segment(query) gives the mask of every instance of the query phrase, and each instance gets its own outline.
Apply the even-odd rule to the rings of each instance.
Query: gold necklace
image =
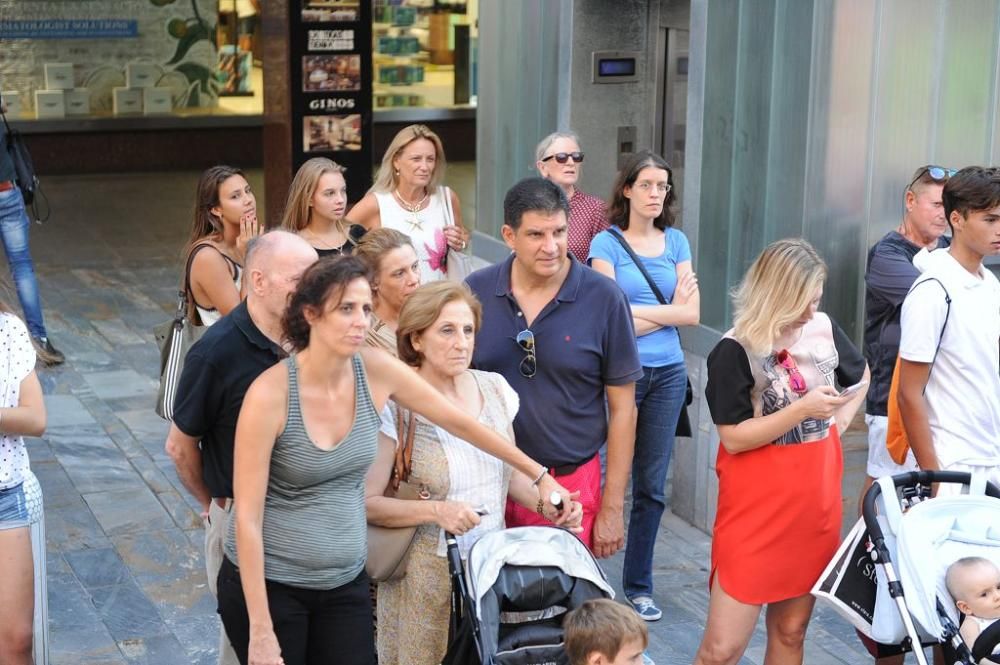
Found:
[[[410,213],[410,219],[404,220],[411,226],[411,230],[417,229],[423,231],[422,222],[418,217],[417,214],[429,197],[429,193],[425,190],[425,194],[421,200],[415,203],[412,203],[404,199],[397,188],[394,193],[398,201],[403,208]]]
[[[308,228],[303,229],[318,243],[322,245],[321,249],[325,249],[340,250],[343,246],[343,244],[336,246],[329,241],[315,233],[312,229]]]

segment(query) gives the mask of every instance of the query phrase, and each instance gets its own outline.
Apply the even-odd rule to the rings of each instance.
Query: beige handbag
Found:
[[[386,527],[378,526],[368,523],[367,528],[367,550],[366,571],[373,582],[380,582],[401,578],[405,575],[408,555],[415,539],[417,527]],[[404,411],[401,407],[397,409],[397,426],[398,442],[392,477],[384,495],[405,500],[425,500],[431,498],[428,490],[409,483],[415,426],[415,414],[410,412],[404,417]]]

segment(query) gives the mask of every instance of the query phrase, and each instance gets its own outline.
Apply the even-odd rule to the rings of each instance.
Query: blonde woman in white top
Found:
[[[444,185],[445,158],[442,144],[438,136],[424,125],[410,125],[397,133],[384,155],[373,186],[348,214],[348,220],[369,230],[383,227],[398,230],[410,237],[421,261],[422,278],[426,283],[447,277],[446,260],[448,249],[463,251],[467,246],[469,235],[462,222],[459,197]]]
[[[403,578],[378,584],[377,646],[380,665],[421,665],[440,662],[447,648],[450,589],[443,530],[458,535],[463,558],[473,542],[484,534],[504,527],[504,508],[506,496],[574,530],[580,530],[582,507],[576,500],[562,516],[540,498],[530,479],[498,460],[418,416],[411,422],[408,411],[403,414],[404,428],[413,430],[408,482],[426,491],[427,501],[400,500],[383,496],[393,469],[398,443],[396,404],[390,403],[384,419],[377,455],[366,482],[367,521],[389,527],[419,526]],[[469,369],[482,308],[466,286],[443,280],[420,287],[406,302],[399,317],[398,356],[454,404],[514,443],[511,426],[518,409],[518,396],[500,374]]]

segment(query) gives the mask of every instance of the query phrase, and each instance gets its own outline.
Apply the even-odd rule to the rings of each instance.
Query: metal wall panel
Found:
[[[864,260],[868,246],[900,222],[903,189],[916,168],[929,162],[953,167],[997,161],[1000,151],[997,113],[1000,36],[1000,2],[996,0],[734,0],[706,3],[704,110],[700,126],[688,130],[702,133],[697,264],[702,290],[703,324],[724,331],[732,321],[728,294],[762,246],[775,239],[801,234],[815,244],[831,267],[823,307],[858,339],[861,332]]]

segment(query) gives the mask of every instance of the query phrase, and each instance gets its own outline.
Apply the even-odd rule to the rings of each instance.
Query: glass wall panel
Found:
[[[915,168],[930,162],[955,167],[996,160],[999,149],[997,118],[1000,1],[991,0],[956,3],[943,0],[741,0],[737,2],[708,3],[698,264],[705,325],[724,331],[731,322],[727,293],[762,246],[775,239],[801,234],[817,246],[831,268],[823,307],[856,337],[860,337],[865,255],[870,244],[900,223],[904,187]]]

